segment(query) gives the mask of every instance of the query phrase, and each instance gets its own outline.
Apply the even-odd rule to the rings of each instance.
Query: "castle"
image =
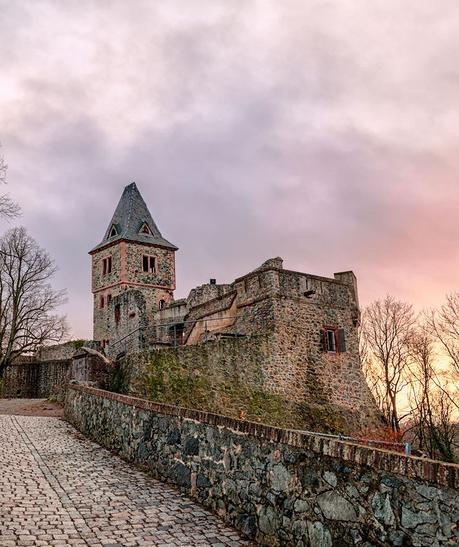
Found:
[[[260,382],[264,390],[297,403],[307,401],[312,404],[325,405],[345,415],[364,420],[375,413],[375,406],[362,372],[359,351],[358,329],[360,316],[356,276],[351,271],[335,273],[333,279],[284,269],[282,258],[270,259],[253,271],[227,284],[218,284],[213,280],[192,290],[186,299],[174,300],[174,291],[176,287],[175,258],[177,247],[164,238],[155,223],[136,185],[132,183],[126,187],[101,243],[92,250],[92,286],[94,302],[94,339],[100,343],[108,355],[114,358],[149,350],[160,351],[164,348],[181,348],[184,359],[195,348],[231,338],[233,348],[239,348],[237,358],[240,364],[256,361],[260,371]],[[214,367],[221,366],[217,351],[210,351],[206,357]]]

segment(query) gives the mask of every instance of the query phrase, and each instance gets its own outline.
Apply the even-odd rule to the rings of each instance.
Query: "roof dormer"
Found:
[[[153,235],[152,231],[148,223],[144,221],[140,228],[139,233],[139,234],[146,235]]]
[[[112,224],[111,229],[110,227],[108,239],[115,237],[120,234],[119,233],[118,230],[115,224]]]

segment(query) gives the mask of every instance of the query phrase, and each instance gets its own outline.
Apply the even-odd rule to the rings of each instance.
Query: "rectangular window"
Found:
[[[155,273],[156,271],[156,258],[151,256],[144,255],[143,258],[143,271],[149,273]]]
[[[344,329],[339,329],[335,327],[325,327],[322,331],[322,339],[323,351],[329,353],[337,353],[337,354],[346,352],[346,344],[345,333]]]
[[[327,351],[331,353],[336,353],[336,331],[334,330],[328,330],[326,331],[327,337]]]
[[[101,296],[100,299],[100,309],[103,309],[105,306],[105,301],[104,296]]]
[[[116,303],[114,312],[115,324],[118,325],[121,319],[121,308],[120,304],[117,304]]]
[[[103,259],[103,275],[106,275],[111,273],[112,271],[112,257],[110,256]]]

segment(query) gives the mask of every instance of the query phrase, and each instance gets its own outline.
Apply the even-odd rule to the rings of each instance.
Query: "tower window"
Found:
[[[143,271],[146,272],[151,273],[155,273],[156,271],[156,258],[151,256],[144,255],[143,258]]]
[[[111,228],[109,235],[109,238],[113,237],[117,235],[118,235],[118,230],[117,232],[116,226],[113,225]]]
[[[166,305],[166,301],[163,299],[162,298],[159,302],[159,310],[163,310],[164,309]]]
[[[111,273],[112,271],[112,257],[110,256],[103,259],[103,275],[106,275]]]
[[[336,331],[334,330],[328,330],[326,331],[327,341],[327,351],[331,353],[336,353]]]
[[[344,329],[333,327],[325,327],[322,332],[323,347],[323,351],[330,353],[335,353],[337,354],[346,352],[346,340],[345,333]]]
[[[118,325],[121,319],[121,308],[120,304],[116,304],[115,306],[114,315],[116,325]]]
[[[105,299],[103,295],[100,298],[100,304],[99,302],[100,309],[103,309],[105,306]]]

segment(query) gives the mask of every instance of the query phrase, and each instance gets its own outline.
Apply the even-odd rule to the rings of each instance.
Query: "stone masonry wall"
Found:
[[[1,393],[2,398],[47,398],[51,395],[61,393],[68,381],[71,367],[71,360],[56,360],[54,361],[49,361],[13,364],[6,368],[3,379]]]
[[[260,336],[241,339],[228,339],[214,340],[194,346],[187,346],[149,351],[129,355],[118,362],[119,383],[123,392],[154,400],[238,417],[242,414],[254,419],[270,420],[274,423],[281,424],[297,415],[288,412],[285,401],[280,398],[269,396],[263,392],[263,382],[262,365],[269,351],[269,339]]]
[[[92,259],[92,287],[94,295],[94,339],[98,341],[105,340],[113,342],[118,339],[108,323],[112,319],[113,311],[107,303],[108,297],[114,298],[124,294],[126,290],[136,289],[142,291],[144,298],[143,310],[139,308],[139,313],[143,312],[149,319],[158,308],[160,300],[167,302],[171,301],[175,284],[175,257],[173,251],[155,246],[122,241],[94,253]],[[143,255],[155,257],[156,261],[156,272],[143,272]],[[112,257],[112,273],[103,275],[103,260],[108,257]],[[104,307],[101,307],[101,300],[102,296],[104,300]]]
[[[319,405],[326,403],[361,414],[363,422],[374,423],[379,414],[362,372],[359,354],[358,325],[358,311],[352,286],[337,281],[316,279],[285,271],[280,274],[280,290],[274,299],[275,334],[274,353],[272,359],[266,364],[267,374],[267,389],[275,393],[287,395],[294,401],[300,402],[306,400]],[[329,353],[323,350],[323,329],[327,326],[344,329],[346,348],[344,352]],[[316,293],[309,298],[303,297],[304,289],[314,289]]]
[[[126,279],[131,283],[139,283],[143,285],[151,285],[160,287],[171,291],[175,290],[175,252],[170,250],[155,246],[126,242]],[[143,272],[143,255],[151,256],[156,258],[156,271],[152,273]],[[153,311],[157,309],[156,305]]]
[[[325,438],[233,419],[212,414],[164,405],[80,386],[71,386],[67,393],[65,411],[67,419],[81,431],[128,460],[147,467],[157,478],[174,484],[262,545],[273,546],[322,547],[360,545],[364,547],[388,545],[413,547],[457,545],[459,541],[457,522],[459,518],[459,466],[411,457]]]
[[[122,278],[121,259],[122,252],[124,252],[123,242],[121,244],[108,247],[96,253],[92,257],[92,277],[93,307],[94,311],[93,318],[93,334],[94,340],[100,341],[106,338],[110,338],[106,333],[105,323],[107,310],[106,306],[101,307],[101,297],[104,297],[104,303],[106,303],[108,295],[113,297],[119,294],[121,289],[120,283]],[[103,275],[103,260],[109,257],[112,257],[112,273]]]
[[[208,285],[208,293],[201,292],[213,298],[206,301],[201,298],[196,306],[190,308],[187,315],[184,342],[197,349],[176,353],[177,359],[188,368],[187,356],[192,352],[196,359],[189,375],[200,374],[208,365],[201,366],[199,359],[201,345],[216,337],[227,336],[238,337],[226,351],[240,362],[241,367],[260,356],[251,355],[251,348],[245,345],[244,338],[263,335],[269,343],[259,363],[262,392],[289,402],[289,410],[297,408],[290,416],[297,419],[296,426],[321,431],[333,430],[355,434],[363,429],[381,426],[381,415],[368,388],[361,368],[358,339],[359,312],[356,279],[352,272],[337,273],[334,279],[293,272],[268,264],[225,286]],[[324,350],[323,335],[325,328],[341,330],[346,338],[344,351],[328,352]],[[217,371],[222,364],[219,351],[209,359]],[[293,427],[294,423],[274,422],[278,425]],[[210,404],[205,410],[215,410]]]
[[[120,385],[122,392],[164,403],[175,404],[201,410],[223,414],[237,418],[242,416],[252,420],[260,420],[271,425],[326,432],[335,432],[354,434],[369,423],[359,413],[347,412],[340,407],[330,405],[327,400],[320,401],[317,397],[306,397],[296,402],[286,393],[274,392],[266,387],[266,367],[271,361],[276,347],[273,335],[267,334],[239,338],[219,338],[191,346],[184,346],[129,354],[118,362],[116,385]]]
[[[144,335],[148,324],[148,320],[145,299],[145,292],[136,290],[130,290],[122,293],[117,296],[113,297],[106,309],[105,328],[109,336],[109,345],[105,349],[106,353],[111,357],[115,357],[122,352],[129,353],[141,351],[144,347]]]
[[[49,361],[64,360],[71,359],[76,350],[87,343],[90,343],[90,341],[77,340],[79,341],[71,341],[64,343],[41,347],[36,353],[35,358],[38,361]]]

